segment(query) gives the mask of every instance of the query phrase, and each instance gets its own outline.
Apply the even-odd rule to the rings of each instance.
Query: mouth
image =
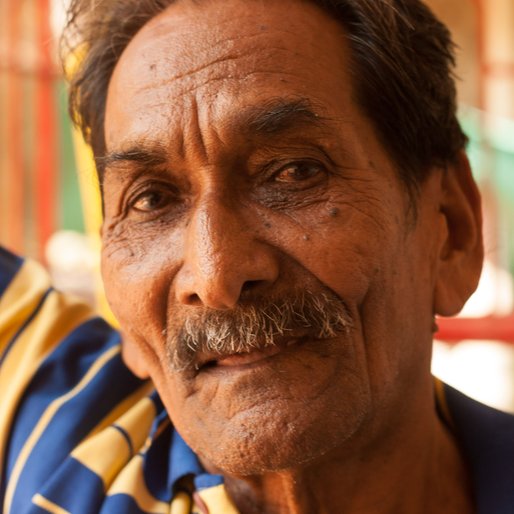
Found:
[[[283,353],[292,351],[304,343],[306,338],[293,338],[276,344],[263,346],[248,352],[244,352],[228,354],[205,354],[199,355],[197,366],[198,372],[207,371],[215,369],[228,371],[232,370],[256,367],[274,357]]]

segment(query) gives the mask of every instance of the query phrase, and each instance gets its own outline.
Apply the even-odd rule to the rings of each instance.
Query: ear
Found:
[[[122,358],[125,364],[135,376],[141,379],[146,379],[150,377],[145,364],[146,362],[144,352],[140,346],[129,337],[122,333]]]
[[[468,159],[464,152],[460,152],[456,162],[447,168],[441,175],[441,190],[440,211],[445,227],[445,235],[441,244],[440,249],[434,299],[434,313],[444,316],[449,316],[457,314],[477,287],[481,272],[483,259],[482,219],[480,194],[473,178]]]

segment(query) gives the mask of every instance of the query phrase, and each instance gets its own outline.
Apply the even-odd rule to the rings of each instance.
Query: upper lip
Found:
[[[288,334],[287,336],[277,336],[274,340],[273,345],[262,343],[263,344],[258,344],[248,352],[213,352],[199,351],[196,356],[195,363],[195,369],[200,370],[209,364],[214,364],[221,360],[238,355],[243,355],[256,352],[263,352],[271,347],[280,349],[281,350],[285,348],[289,345],[297,342],[301,339],[305,338],[305,335],[292,335]]]

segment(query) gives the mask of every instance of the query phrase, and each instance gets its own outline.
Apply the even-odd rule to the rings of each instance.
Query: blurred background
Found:
[[[72,127],[67,114],[66,89],[58,59],[58,37],[64,22],[63,0],[0,0],[0,244],[14,251],[37,259],[49,268],[57,287],[80,295],[95,305],[114,323],[104,303],[98,276],[98,229],[101,218],[97,184],[89,150]],[[458,68],[461,123],[470,138],[469,153],[483,195],[486,261],[480,287],[458,318],[437,320],[440,328],[434,347],[433,372],[440,378],[483,402],[514,412],[514,53],[514,0],[428,0],[428,4],[450,28],[458,45]]]

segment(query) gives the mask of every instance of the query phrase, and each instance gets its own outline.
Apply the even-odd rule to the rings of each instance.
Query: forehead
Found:
[[[216,0],[197,2],[182,0],[173,4],[143,27],[127,47],[115,69],[109,87],[106,117],[106,132],[107,146],[122,139],[139,138],[147,134],[155,137],[160,127],[176,123],[185,123],[184,117],[195,111],[198,118],[206,117],[211,121],[226,121],[243,108],[277,97],[309,98],[317,105],[323,115],[330,114],[349,94],[348,56],[345,50],[345,35],[340,25],[315,5],[294,0]]]

